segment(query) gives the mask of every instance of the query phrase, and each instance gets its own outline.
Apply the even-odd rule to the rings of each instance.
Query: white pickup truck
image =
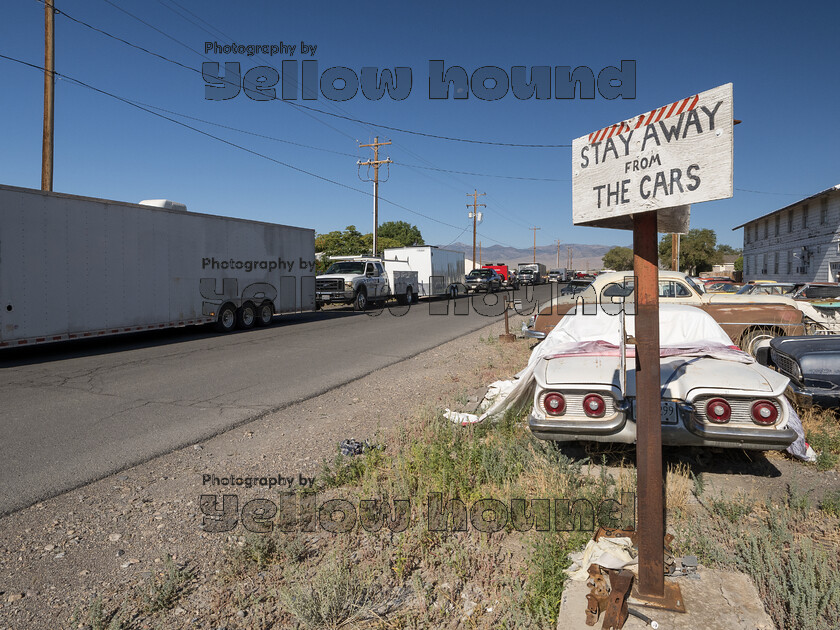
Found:
[[[332,264],[324,274],[316,277],[316,309],[328,303],[354,304],[354,310],[361,311],[365,310],[370,302],[382,302],[394,296],[401,305],[409,304],[415,300],[419,287],[417,271],[412,271],[406,262],[366,257],[343,257]]]

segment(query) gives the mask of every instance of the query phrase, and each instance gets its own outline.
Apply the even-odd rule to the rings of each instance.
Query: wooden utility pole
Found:
[[[679,271],[679,259],[680,237],[679,233],[672,233],[672,262],[671,267],[673,271]]]
[[[378,142],[378,136],[376,136],[374,142],[370,144],[360,144],[359,147],[372,147],[374,151],[374,159],[363,162],[357,162],[358,166],[373,166],[374,170],[374,176],[373,180],[374,186],[374,208],[373,221],[372,244],[372,255],[376,257],[377,253],[378,210],[378,186],[379,182],[378,175],[380,165],[393,163],[391,159],[379,160],[379,146],[391,145],[391,141],[383,142]]]
[[[534,241],[533,258],[533,262],[536,263],[536,231],[542,229],[538,227],[530,227],[532,228],[528,228],[534,232]]]
[[[559,270],[560,262],[560,241],[558,238],[556,242],[557,248],[557,261],[556,265]]]
[[[481,241],[479,241],[479,266],[483,266],[482,256],[482,252]]]
[[[45,52],[44,75],[44,112],[42,146],[42,191],[53,191],[54,122],[54,85],[55,81],[54,66],[55,47],[54,42],[54,18],[55,12],[53,0],[44,0],[45,10]]]
[[[473,221],[473,244],[472,255],[473,269],[475,269],[476,261],[476,232],[478,211],[477,210],[478,206],[486,207],[486,204],[477,204],[477,197],[486,195],[486,193],[477,193],[477,189],[474,189],[474,193],[468,193],[467,196],[473,196],[474,199],[472,204],[467,204],[468,208],[472,206],[473,210],[471,214]]]
[[[572,246],[570,245],[568,246],[567,247],[567,268],[570,272],[571,271],[573,266],[573,255]]]

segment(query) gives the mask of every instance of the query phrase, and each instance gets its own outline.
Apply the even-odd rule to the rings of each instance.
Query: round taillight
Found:
[[[721,424],[728,422],[731,416],[731,407],[724,399],[718,398],[714,398],[707,403],[706,408],[706,414],[710,421]]]
[[[778,418],[778,411],[776,407],[772,402],[765,400],[761,400],[753,403],[751,410],[751,415],[752,419],[756,424],[765,425],[771,425],[775,423]]]
[[[549,393],[544,397],[543,402],[546,412],[550,415],[557,416],[564,413],[566,404],[563,396],[558,393]]]
[[[604,415],[606,407],[604,399],[599,394],[588,394],[583,401],[583,408],[586,415],[590,417],[599,417]]]

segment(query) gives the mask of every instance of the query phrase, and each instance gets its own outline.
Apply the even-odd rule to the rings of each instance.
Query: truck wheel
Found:
[[[748,330],[742,337],[739,344],[742,350],[754,357],[757,357],[759,348],[767,347],[772,339],[778,336],[773,329],[758,327]]]
[[[396,296],[397,302],[400,305],[408,305],[412,302],[413,296],[412,287],[407,287],[405,295],[400,295]]]
[[[274,312],[274,308],[273,304],[269,302],[264,302],[257,310],[257,316],[256,323],[260,326],[266,326],[272,323]]]
[[[218,332],[230,332],[236,327],[237,315],[235,310],[232,305],[228,304],[222,307],[218,314],[216,325],[215,325]]]
[[[458,287],[454,285],[452,285],[449,290],[449,294],[450,298],[454,299],[458,297]]]
[[[237,324],[239,329],[250,329],[256,324],[256,309],[251,302],[246,302],[237,310]]]
[[[356,294],[354,301],[354,311],[362,311],[366,310],[368,301],[365,289],[359,289]]]

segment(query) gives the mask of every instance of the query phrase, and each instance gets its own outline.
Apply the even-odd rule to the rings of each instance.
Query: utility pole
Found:
[[[477,204],[477,197],[486,195],[486,193],[478,193],[474,188],[474,193],[467,193],[467,196],[473,196],[474,199],[472,204],[467,204],[468,209],[472,205],[473,211],[469,214],[473,220],[473,246],[472,253],[473,269],[475,269],[476,259],[476,230],[478,213],[477,209],[479,206],[486,207],[486,204]]]
[[[479,241],[479,266],[483,266],[482,257],[482,252],[481,241]]]
[[[44,0],[45,10],[45,52],[44,75],[44,112],[42,146],[42,191],[53,191],[54,119],[54,85],[55,81],[54,68],[55,47],[54,42],[54,18],[55,12],[53,0]]]
[[[374,142],[370,144],[360,144],[359,147],[372,147],[374,151],[374,159],[363,162],[357,162],[358,166],[373,166],[374,170],[374,176],[373,180],[374,186],[374,210],[373,217],[372,248],[372,255],[376,257],[377,253],[378,210],[378,191],[379,179],[378,175],[380,165],[393,163],[391,159],[379,160],[379,146],[391,145],[391,141],[383,142],[378,142],[378,136],[376,136]]]
[[[672,233],[672,264],[671,266],[673,271],[679,271],[679,255],[680,239],[680,235],[676,233]]]
[[[567,247],[567,268],[570,272],[572,269],[573,257],[572,246],[570,245],[568,246]]]
[[[558,238],[556,242],[557,248],[557,261],[556,266],[559,270],[560,264],[560,241]]]
[[[536,231],[542,229],[538,227],[530,227],[532,228],[528,228],[534,232],[534,243],[533,258],[534,256],[533,262],[536,263]]]

